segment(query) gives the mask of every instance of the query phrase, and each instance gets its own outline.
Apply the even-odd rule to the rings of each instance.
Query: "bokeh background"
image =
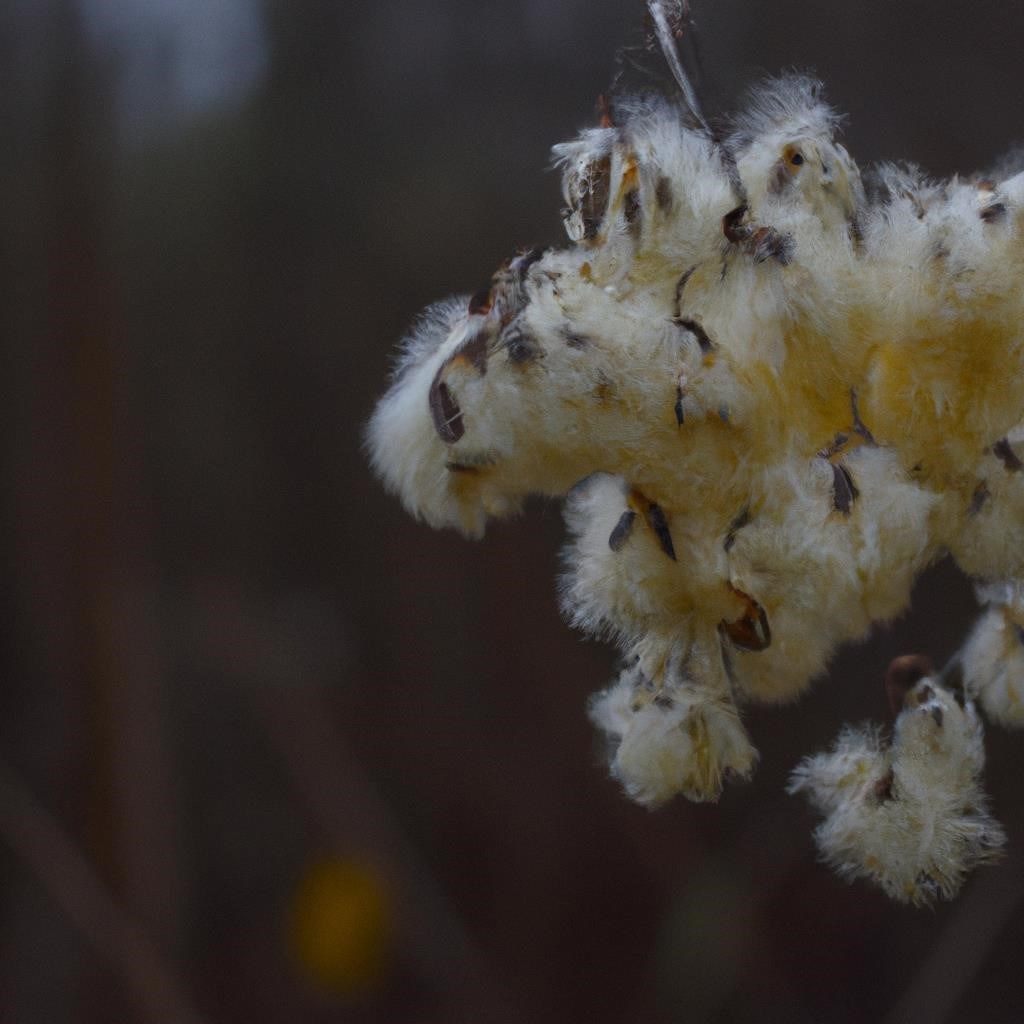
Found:
[[[644,7],[638,0],[4,0],[0,5],[0,394],[0,623],[0,1022],[436,1023],[921,1022],[1024,1020],[1024,785],[1022,736],[991,731],[989,787],[1014,851],[1003,865],[977,874],[956,904],[925,912],[895,907],[864,885],[847,886],[815,862],[809,811],[783,788],[798,757],[826,746],[846,721],[887,716],[881,678],[891,656],[923,649],[941,663],[958,645],[974,613],[970,586],[942,564],[921,580],[911,615],[836,659],[833,671],[798,706],[750,711],[747,720],[764,760],[755,778],[712,807],[677,804],[653,814],[628,804],[608,777],[584,713],[585,698],[613,674],[614,652],[576,637],[560,620],[553,585],[562,530],[557,505],[539,502],[476,545],[411,522],[368,474],[359,433],[385,383],[392,347],[421,306],[448,293],[473,291],[515,247],[560,240],[559,197],[547,147],[592,122],[618,47],[639,37]],[[938,174],[984,169],[1021,138],[1021,5],[984,0],[696,0],[709,107],[726,110],[761,72],[814,68],[849,119],[845,141],[861,162],[909,157]]]

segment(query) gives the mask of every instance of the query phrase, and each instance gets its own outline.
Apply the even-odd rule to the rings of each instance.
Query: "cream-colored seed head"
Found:
[[[478,537],[490,518],[513,514],[529,494],[568,496],[562,604],[574,626],[619,642],[630,666],[592,705],[592,717],[613,743],[612,771],[633,798],[652,807],[678,794],[697,800],[716,799],[725,780],[749,776],[757,758],[736,709],[748,701],[792,701],[823,671],[836,646],[903,612],[919,570],[947,550],[972,577],[1016,581],[1024,572],[1024,293],[1017,284],[1024,266],[1024,175],[997,182],[930,182],[913,168],[882,167],[866,193],[858,167],[836,138],[839,120],[809,78],[790,77],[760,87],[724,142],[686,124],[679,108],[660,98],[619,99],[613,125],[589,130],[553,151],[563,175],[569,249],[519,254],[495,273],[489,292],[435,306],[413,330],[392,386],[368,426],[367,442],[374,468],[415,516]],[[934,689],[933,702],[947,723],[935,735],[920,709],[903,711],[891,749],[871,731],[845,734],[833,752],[806,763],[796,778],[831,817],[818,836],[828,856],[848,874],[869,874],[899,898],[923,903],[931,891],[948,894],[1000,833],[982,811],[968,812],[965,794],[979,807],[980,731],[974,712]],[[1023,605],[1004,595],[993,602],[963,654],[967,691],[993,718],[1024,722],[1015,702],[1024,692]],[[844,796],[854,776],[870,787],[895,770],[897,798],[875,806]],[[910,821],[936,829],[916,875]]]
[[[846,729],[831,752],[806,759],[793,774],[790,792],[805,792],[825,820],[814,833],[823,858],[845,877],[870,879],[897,901],[921,905],[954,896],[973,867],[999,858],[1006,839],[1001,828],[991,816],[980,783],[983,756],[981,723],[971,702],[960,699],[934,679],[925,678],[910,691],[895,724],[891,744],[872,728]]]

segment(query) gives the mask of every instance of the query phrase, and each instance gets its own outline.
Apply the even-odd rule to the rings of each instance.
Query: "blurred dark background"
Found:
[[[809,812],[783,788],[799,756],[826,747],[845,721],[886,717],[882,675],[891,656],[922,649],[941,662],[958,646],[974,612],[970,586],[944,565],[926,574],[906,620],[850,651],[799,705],[748,713],[763,765],[750,785],[729,789],[717,807],[677,804],[653,814],[630,805],[606,776],[583,704],[613,674],[614,652],[580,640],[559,619],[553,584],[562,529],[558,507],[538,502],[477,545],[414,524],[368,475],[359,433],[385,383],[391,350],[413,315],[434,298],[475,289],[516,246],[560,241],[558,178],[546,169],[549,146],[592,122],[618,47],[637,38],[644,15],[640,0],[263,0],[6,0],[0,4],[0,156],[2,569],[0,727],[0,1022],[128,1022],[711,1022],[1018,1021],[1022,1019],[1024,801],[1021,736],[990,731],[989,787],[1014,851],[1004,865],[978,873],[955,904],[929,912],[898,908],[864,885],[847,886],[815,862]],[[790,67],[816,70],[849,120],[846,143],[861,162],[908,157],[940,175],[983,168],[1020,140],[1022,5],[944,0],[696,0],[710,107],[728,108],[753,77]]]

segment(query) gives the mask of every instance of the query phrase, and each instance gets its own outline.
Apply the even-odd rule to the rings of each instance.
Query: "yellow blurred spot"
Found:
[[[293,952],[310,979],[319,987],[337,995],[352,997],[370,993],[382,983],[391,955],[393,921],[390,894],[382,875],[372,864],[354,859],[335,858],[319,861],[309,867],[299,882],[293,900],[290,941]]]

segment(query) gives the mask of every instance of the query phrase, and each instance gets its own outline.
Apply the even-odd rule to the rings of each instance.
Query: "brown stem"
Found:
[[[6,765],[0,763],[0,837],[11,847],[99,955],[133,990],[148,1019],[157,1024],[202,1024],[204,1018],[193,1005],[174,969],[167,963],[147,934],[118,906],[91,865],[81,853],[53,815],[41,805]]]

